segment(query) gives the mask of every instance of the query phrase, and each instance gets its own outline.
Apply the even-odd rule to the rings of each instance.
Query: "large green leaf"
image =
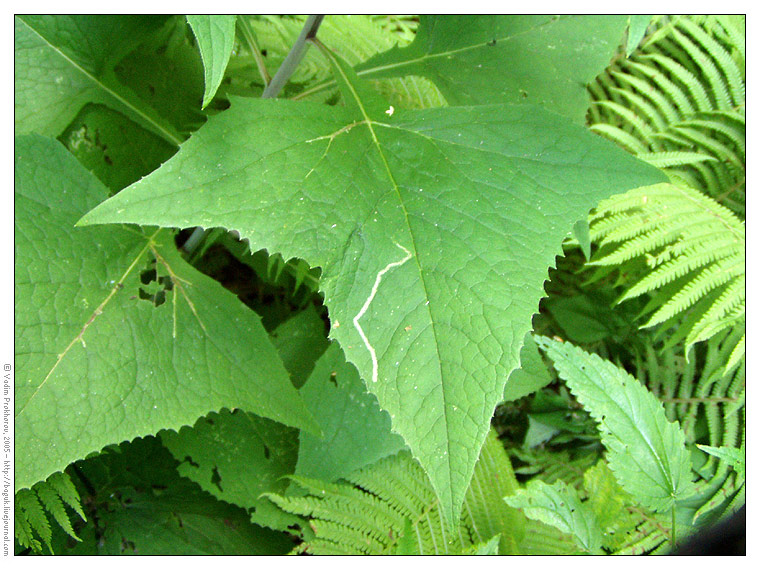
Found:
[[[231,109],[212,118],[161,168],[87,214],[79,224],[126,222],[172,226],[220,226],[236,230],[256,249],[280,252],[286,259],[297,256],[322,269],[321,285],[332,322],[331,332],[381,405],[430,476],[450,521],[456,519],[495,406],[501,400],[507,376],[519,363],[519,351],[541,296],[548,269],[572,225],[604,196],[663,179],[662,174],[558,116],[530,106],[489,106],[395,112],[359,81],[347,65],[333,61],[347,105],[343,108],[296,102],[233,99]]]
[[[104,104],[123,113],[131,119],[170,142],[178,144],[181,139],[175,130],[116,78],[112,66],[139,42],[147,32],[155,28],[163,21],[164,17],[55,15],[57,16],[17,16],[14,20],[15,46],[14,56],[15,132],[21,134],[33,132],[57,137],[86,103]]]
[[[685,435],[678,425],[667,420],[662,403],[637,380],[615,365],[568,343],[537,336],[536,341],[553,361],[561,378],[564,379],[577,399],[599,424],[603,442],[608,451],[607,458],[610,467],[625,491],[641,504],[656,511],[663,511],[672,507],[675,502],[688,496],[692,491],[690,453],[685,446]]]
[[[107,190],[57,142],[33,134],[16,138],[15,201],[16,278],[15,285],[17,382],[15,391],[16,489],[27,487],[105,445],[192,423],[201,415],[224,406],[237,407],[298,427],[319,431],[295,389],[258,318],[233,295],[185,263],[177,253],[172,237],[164,230],[143,233],[127,227],[99,228],[73,228],[79,217],[107,196]]]
[[[360,75],[373,78],[412,75],[422,75],[432,80],[451,105],[489,104],[502,102],[539,104],[582,123],[589,102],[585,86],[606,68],[622,38],[627,22],[626,16],[554,16],[550,15],[456,16],[421,16],[419,29],[413,44],[403,48],[394,48],[356,67]]]
[[[234,45],[236,15],[187,15],[187,20],[197,40],[204,66],[205,86],[202,107],[206,107],[213,98],[222,80]]]

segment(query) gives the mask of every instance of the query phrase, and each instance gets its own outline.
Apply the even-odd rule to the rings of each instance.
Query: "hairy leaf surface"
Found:
[[[258,317],[215,282],[182,261],[167,231],[143,233],[131,228],[73,228],[77,218],[107,196],[107,189],[80,165],[58,142],[35,135],[16,138],[15,234],[16,244],[16,357],[17,371],[15,420],[17,444],[24,452],[16,455],[16,489],[27,487],[108,444],[193,423],[199,416],[223,406],[243,408],[294,426],[319,431],[290,380]]]
[[[255,249],[266,248],[289,258],[297,256],[322,269],[321,285],[332,322],[331,332],[385,410],[390,413],[394,431],[402,435],[429,474],[451,522],[456,519],[494,409],[502,397],[506,379],[519,362],[519,351],[543,291],[542,286],[561,242],[574,223],[603,196],[662,179],[662,174],[556,115],[526,105],[505,105],[394,112],[331,54],[347,106],[331,107],[306,103],[233,99],[231,109],[214,117],[160,169],[85,215],[80,224],[127,222],[168,226],[220,226],[237,230]]]
[[[538,336],[536,340],[554,362],[561,378],[565,380],[572,392],[598,422],[603,442],[608,451],[607,459],[610,467],[623,488],[642,504],[656,511],[663,511],[671,507],[674,502],[687,496],[692,491],[690,455],[684,443],[685,437],[677,423],[668,422],[663,406],[656,397],[634,378],[612,363],[572,345]]]
[[[528,15],[478,16],[422,15],[417,35],[413,43],[405,48],[394,48],[356,67],[361,75],[372,78],[411,75],[421,75],[431,79],[451,105],[472,105],[504,102],[537,104],[582,122],[588,103],[585,85],[605,68],[621,40],[626,24],[626,16],[574,16]]]

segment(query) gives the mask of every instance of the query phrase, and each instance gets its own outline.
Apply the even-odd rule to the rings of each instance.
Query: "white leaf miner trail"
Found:
[[[376,294],[382,278],[389,270],[402,265],[411,259],[412,255],[410,251],[403,246],[395,242],[393,243],[405,252],[406,256],[401,260],[390,263],[378,272],[374,284],[368,297],[358,313],[353,319],[354,325],[370,354],[372,363],[372,383],[377,382],[378,370],[378,362],[375,350],[369,341],[359,322],[361,318],[367,311]]]

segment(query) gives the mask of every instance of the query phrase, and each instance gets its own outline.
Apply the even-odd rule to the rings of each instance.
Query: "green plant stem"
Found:
[[[671,508],[671,552],[675,552],[676,548],[676,512],[675,501]]]
[[[324,15],[310,15],[307,20],[300,34],[272,80],[267,86],[262,94],[262,98],[275,98],[277,96],[299,64],[308,47],[307,40],[315,38]]]
[[[267,84],[261,97],[265,99],[276,98],[300,62],[308,46],[307,40],[314,39],[324,16],[320,15],[310,15],[304,25],[302,31],[275,75]],[[186,255],[190,256],[202,241],[205,234],[205,230],[197,226],[181,248]],[[261,56],[254,39],[252,44],[254,57]],[[238,19],[240,23],[244,19]],[[266,80],[265,76],[261,76]]]
[[[271,77],[269,74],[262,56],[261,50],[254,32],[252,28],[244,16],[238,16],[237,23],[242,36],[252,54],[257,65],[258,70],[262,78],[265,87],[268,86],[271,81]]]

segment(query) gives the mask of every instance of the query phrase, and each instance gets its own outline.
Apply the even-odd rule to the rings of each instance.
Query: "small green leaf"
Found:
[[[626,45],[626,57],[630,57],[631,55],[639,45],[644,37],[652,17],[651,15],[631,15],[629,18],[628,35]]]
[[[630,321],[623,317],[619,308],[612,309],[613,300],[600,294],[586,292],[578,295],[566,296],[554,296],[545,300],[545,308],[565,333],[566,339],[578,343],[592,343],[611,338],[622,338],[625,332],[630,329]]]
[[[536,342],[554,362],[559,374],[579,401],[598,423],[603,443],[608,451],[607,458],[610,467],[623,488],[637,501],[647,507],[659,512],[669,509],[675,502],[688,496],[692,491],[690,455],[685,446],[685,436],[677,423],[668,422],[661,402],[634,378],[615,365],[568,343],[564,343],[544,337],[536,337]]]
[[[306,433],[301,433],[296,474],[304,477],[321,479],[328,482],[334,481],[356,470],[371,464],[389,455],[393,455],[405,447],[404,439],[391,431],[391,422],[387,412],[381,410],[374,395],[369,393],[353,365],[345,361],[345,356],[337,343],[333,343],[317,362],[313,372],[301,390],[301,395],[323,431],[323,438]]]
[[[628,532],[633,530],[640,522],[640,514],[629,511],[626,507],[634,502],[617,482],[613,473],[609,468],[606,462],[602,460],[597,462],[594,466],[586,470],[583,477],[585,490],[588,497],[587,503],[595,514],[600,528],[603,532],[603,539],[602,546],[613,551],[623,545],[628,537]]]
[[[602,532],[599,526],[596,516],[588,503],[582,503],[574,487],[567,486],[563,481],[557,481],[550,486],[539,480],[530,480],[525,489],[519,489],[515,495],[509,496],[504,499],[510,506],[522,509],[526,516],[552,526],[565,533],[573,535],[576,539],[578,546],[589,553],[599,553],[602,540]]]
[[[222,407],[238,407],[303,429],[320,431],[291,382],[258,317],[222,286],[189,266],[179,255],[171,235],[154,230],[144,233],[128,227],[73,228],[77,219],[107,196],[107,189],[56,141],[35,135],[16,138],[15,195],[16,284],[15,293],[17,315],[15,332],[17,373],[15,408],[16,442],[25,453],[16,455],[16,489],[28,487],[75,461],[109,444],[193,423],[199,416]]]
[[[466,549],[461,553],[464,555],[499,555],[499,547],[500,535],[496,535],[486,542],[473,545]]]
[[[300,389],[308,379],[314,367],[316,362],[329,346],[329,342],[326,337],[325,323],[319,315],[313,305],[309,306],[279,325],[271,334],[272,343],[278,352],[294,386]]]
[[[506,384],[503,397],[504,401],[513,401],[530,394],[549,384],[553,380],[541,358],[540,354],[531,333],[526,333],[525,341],[520,351],[520,367],[512,372]]]
[[[415,538],[414,529],[410,518],[404,518],[404,526],[400,536],[399,536],[394,555],[419,555],[421,554],[417,540]]]
[[[187,20],[197,40],[204,66],[205,80],[205,88],[202,105],[203,109],[211,102],[222,80],[234,45],[236,15],[187,15]]]
[[[697,447],[701,450],[720,459],[730,466],[734,468],[741,479],[745,479],[746,472],[745,471],[746,457],[745,446],[743,445],[739,448],[728,447],[726,446],[716,447],[697,444]]]

